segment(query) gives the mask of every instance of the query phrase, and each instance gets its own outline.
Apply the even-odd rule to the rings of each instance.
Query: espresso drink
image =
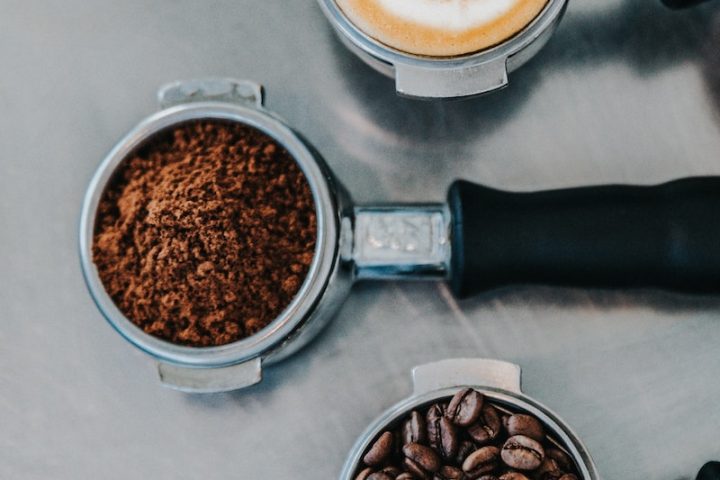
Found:
[[[420,410],[412,411],[391,428],[380,434],[366,450],[354,480],[580,480],[576,467],[569,455],[547,436],[544,425],[536,417],[520,412],[512,412],[490,402],[481,393],[466,387],[450,398]]]
[[[336,0],[338,5],[353,24],[368,35],[389,46],[408,53],[426,56],[457,56],[480,51],[501,43],[517,34],[533,21],[547,4],[548,0]]]

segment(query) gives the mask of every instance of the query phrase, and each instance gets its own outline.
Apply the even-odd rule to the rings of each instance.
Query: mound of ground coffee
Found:
[[[303,282],[313,258],[316,238],[315,206],[308,182],[291,155],[272,138],[254,128],[234,123],[209,120],[186,123],[160,133],[122,163],[108,185],[99,203],[93,247],[93,258],[106,290],[124,315],[147,333],[176,344],[198,347],[218,346],[236,341],[256,333],[278,316],[293,299]]]

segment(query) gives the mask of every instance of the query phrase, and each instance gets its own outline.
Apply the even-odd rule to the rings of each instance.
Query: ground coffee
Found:
[[[316,236],[315,206],[308,182],[291,155],[273,139],[258,130],[241,124],[209,120],[186,123],[161,133],[129,157],[117,170],[102,197],[98,209],[93,248],[93,258],[105,288],[124,315],[147,333],[174,343],[196,347],[218,346],[236,341],[256,333],[277,317],[294,298],[302,284],[313,258]]]
[[[519,412],[511,412],[486,400],[483,394],[469,387],[459,391],[451,398],[411,412],[403,418],[392,429],[382,432],[364,453],[355,480],[580,480],[574,462],[567,453],[548,437],[542,423],[534,416]]]

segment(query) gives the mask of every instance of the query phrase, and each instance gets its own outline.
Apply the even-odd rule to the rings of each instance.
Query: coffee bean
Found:
[[[545,458],[539,467],[535,470],[535,474],[538,478],[538,480],[556,480],[564,474],[555,460],[549,457],[546,450],[546,454]]]
[[[440,458],[434,450],[426,446],[416,443],[409,443],[403,447],[403,453],[407,459],[411,460],[416,463],[426,471],[431,472],[437,472],[441,466]]]
[[[560,469],[566,472],[569,472],[575,470],[575,466],[572,460],[566,453],[561,450],[557,448],[547,448],[546,451],[546,456],[551,458],[556,461]]]
[[[382,469],[381,472],[385,473],[389,475],[394,479],[399,475],[402,473],[400,469],[396,467],[392,466],[389,466]]]
[[[429,437],[430,446],[436,450],[444,459],[449,460],[457,454],[459,446],[459,439],[454,425],[447,417],[443,417],[438,420],[437,426],[432,429],[432,436]]]
[[[462,465],[466,458],[477,449],[477,446],[471,442],[466,440],[467,441],[462,441],[458,449],[458,452],[455,459],[457,465]]]
[[[354,480],[578,480],[577,469],[572,458],[549,437],[545,437],[543,424],[530,414],[520,412],[510,415],[480,395],[476,398],[466,388],[450,399],[452,405],[440,401],[412,411],[397,420],[396,427],[379,435],[368,447]],[[463,426],[451,421],[468,417],[462,412],[478,398],[484,399],[479,413],[472,424]],[[527,433],[510,435],[510,431]]]
[[[367,477],[367,480],[395,480],[395,477],[385,472],[379,472],[373,473]]]
[[[440,421],[444,416],[444,408],[439,404],[434,404],[428,409],[426,416],[426,421],[427,439],[431,446],[435,447],[433,441],[437,442],[440,437]]]
[[[434,475],[433,480],[463,480],[464,476],[464,472],[460,469],[455,467],[449,466],[444,466]]]
[[[447,417],[455,424],[464,427],[468,426],[475,422],[479,416],[484,402],[484,397],[481,393],[469,388],[464,388],[455,394],[449,404],[447,410]]]
[[[484,445],[490,443],[498,437],[501,432],[502,426],[502,421],[498,412],[491,404],[484,405],[476,423],[475,423],[468,428],[468,433],[472,439],[480,445]]]
[[[463,471],[465,472],[470,479],[474,479],[484,474],[492,472],[498,466],[500,454],[500,450],[496,447],[492,446],[486,446],[480,448],[467,457],[462,466]]]
[[[410,473],[406,473],[408,472],[404,473],[403,473],[398,476],[397,476],[395,480],[415,480],[415,477]]]
[[[431,473],[427,471],[420,465],[416,462],[408,458],[404,458],[403,463],[406,470],[414,476],[421,480],[431,480],[432,478]]]
[[[531,438],[540,442],[544,441],[545,437],[544,429],[542,425],[535,417],[524,414],[515,414],[509,417],[507,426],[508,434],[509,436],[522,435]]]
[[[545,455],[542,445],[534,439],[521,435],[516,435],[508,439],[502,447],[501,458],[506,465],[519,470],[533,470],[539,467],[544,459]]]
[[[530,480],[528,477],[518,472],[509,472],[504,474],[499,477],[499,480]]]
[[[427,442],[427,425],[424,417],[418,411],[412,411],[409,419],[404,422],[402,426],[402,445],[410,443],[419,443],[423,444]]]
[[[406,473],[408,472],[404,473],[403,473],[398,476],[397,476],[395,480],[415,480],[415,477],[410,473]]]
[[[392,452],[393,440],[393,436],[391,432],[384,432],[372,446],[363,458],[364,464],[371,466],[376,466],[381,464],[389,457]]]
[[[373,469],[369,467],[361,471],[355,478],[355,480],[367,480],[368,477],[373,473]]]
[[[538,470],[534,470],[536,471],[533,471],[534,475],[537,480],[559,480],[564,474],[565,473],[561,471],[551,472],[538,473]]]

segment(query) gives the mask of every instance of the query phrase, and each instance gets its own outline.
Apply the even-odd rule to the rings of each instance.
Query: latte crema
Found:
[[[549,0],[335,0],[349,20],[361,30],[382,43],[399,50],[418,55],[433,56],[456,56],[480,51],[499,44],[526,28],[542,11]]]

